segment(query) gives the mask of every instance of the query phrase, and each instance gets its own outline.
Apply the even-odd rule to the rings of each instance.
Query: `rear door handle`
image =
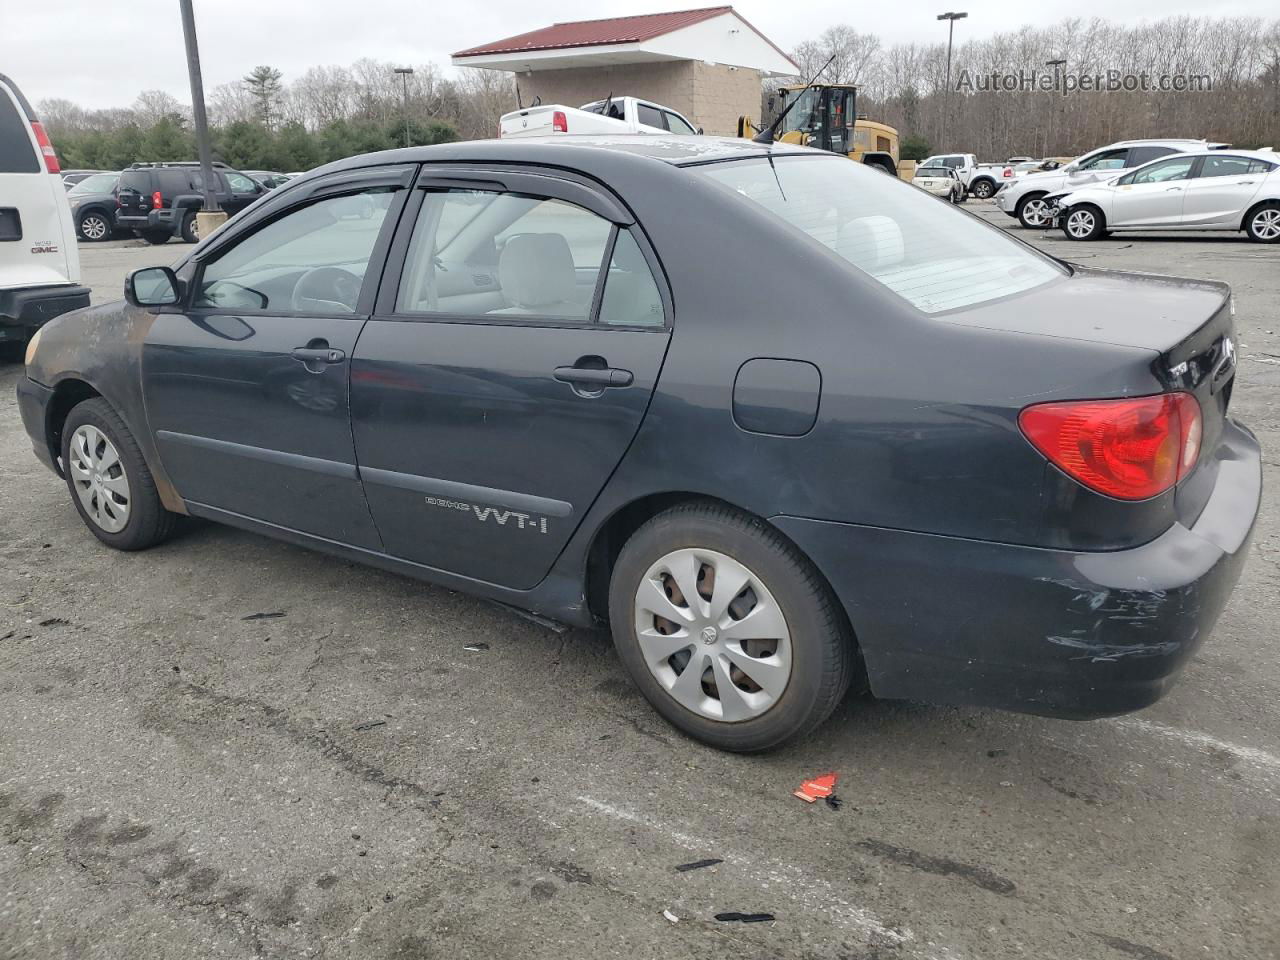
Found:
[[[629,386],[635,381],[631,371],[623,369],[568,366],[561,366],[554,369],[554,378],[559,381],[574,384],[579,384],[594,388],[625,387]]]

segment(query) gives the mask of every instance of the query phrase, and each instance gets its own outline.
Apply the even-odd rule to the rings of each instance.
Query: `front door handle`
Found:
[[[628,387],[635,381],[631,371],[623,369],[569,366],[561,366],[554,369],[554,378],[559,381],[583,386],[594,389],[602,389],[612,387]]]
[[[309,363],[315,363],[334,364],[342,362],[346,357],[345,352],[339,349],[324,347],[299,347],[293,349],[291,355],[296,359]]]
[[[1181,191],[1183,188],[1175,186],[1166,188],[1166,192]]]

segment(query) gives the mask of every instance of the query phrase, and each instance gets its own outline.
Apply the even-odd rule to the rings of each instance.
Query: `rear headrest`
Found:
[[[857,218],[839,228],[835,250],[856,265],[868,271],[897,264],[905,258],[904,242],[901,229],[895,220],[887,216],[878,215]]]
[[[558,234],[529,234],[512,235],[504,245],[499,262],[499,280],[503,294],[511,305],[524,308],[534,308],[565,302],[572,298],[576,281],[574,263],[570,249],[564,237]]]

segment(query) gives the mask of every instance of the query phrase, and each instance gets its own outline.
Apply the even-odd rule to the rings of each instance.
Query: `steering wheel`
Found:
[[[362,279],[349,271],[336,267],[319,267],[307,270],[299,279],[294,288],[291,300],[292,309],[296,312],[354,313],[362,284]]]

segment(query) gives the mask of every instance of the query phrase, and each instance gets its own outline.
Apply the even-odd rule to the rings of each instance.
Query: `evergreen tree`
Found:
[[[282,72],[265,64],[254,68],[243,80],[253,100],[258,120],[268,130],[272,129],[277,117],[277,106],[282,88]]]

